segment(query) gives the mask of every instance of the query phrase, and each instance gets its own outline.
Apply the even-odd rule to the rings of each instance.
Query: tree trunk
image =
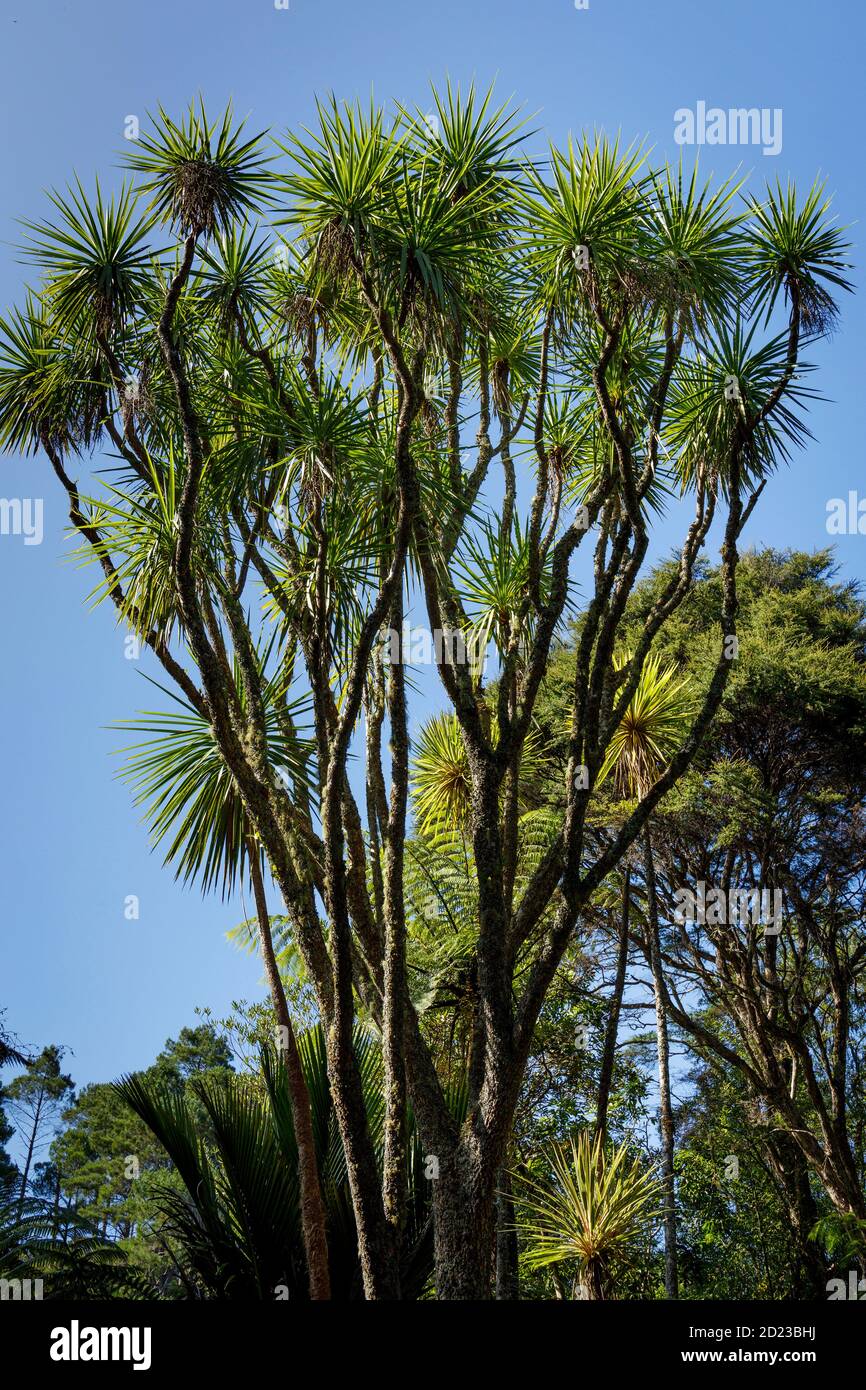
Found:
[[[602,1261],[597,1258],[591,1258],[588,1263],[585,1278],[582,1285],[586,1292],[586,1298],[590,1301],[604,1301],[604,1273]]]
[[[485,1301],[491,1299],[493,1275],[493,1248],[495,1228],[495,1202],[493,1181],[487,1181],[479,1164],[469,1156],[462,1144],[450,1155],[440,1159],[440,1176],[433,1183],[435,1247],[435,1277],[437,1297],[440,1301]]]
[[[496,1299],[507,1301],[519,1300],[518,1243],[510,1173],[504,1166],[500,1169],[496,1216]]]
[[[660,1126],[662,1141],[662,1178],[665,1201],[664,1230],[665,1262],[665,1290],[667,1299],[678,1299],[678,1284],[674,1166],[674,1128],[670,1086],[668,1033],[661,956],[655,874],[650,834],[647,826],[644,835],[644,853],[647,895],[647,929],[655,1002],[660,1101]]]
[[[606,1138],[610,1094],[612,1086],[619,1022],[627,968],[630,897],[630,872],[627,863],[624,868],[624,879],[619,926],[616,974],[606,1026],[599,1080],[599,1091],[595,1131],[603,1149]]]
[[[248,846],[251,876],[256,904],[261,950],[275,1014],[285,1040],[284,1052],[298,1159],[301,1217],[311,1299],[317,1301],[331,1299],[325,1213],[320,1184],[308,1092],[285,994],[274,951],[261,868],[256,845],[250,842]]]
[[[780,1132],[768,1137],[767,1152],[770,1164],[784,1193],[794,1245],[791,1262],[793,1277],[793,1296],[799,1300],[826,1299],[827,1266],[823,1254],[817,1242],[809,1237],[820,1215],[809,1181],[809,1171],[805,1159],[788,1134]]]
[[[327,1068],[334,1109],[343,1146],[354,1214],[365,1297],[371,1302],[399,1298],[399,1272],[395,1266],[392,1231],[385,1216],[380,1170],[370,1133],[365,1096],[354,1050],[354,1015],[352,931],[348,900],[338,779],[335,763],[329,772],[321,804],[327,908],[330,920],[329,951],[331,970],[331,998],[327,1006]]]
[[[406,1090],[403,995],[406,976],[406,928],[404,894],[404,856],[409,776],[409,750],[402,627],[404,611],[401,583],[395,594],[391,612],[391,629],[399,634],[400,659],[389,663],[387,692],[391,751],[391,790],[385,859],[382,1045],[385,1107],[383,1157],[383,1207],[392,1237],[396,1267],[405,1210],[406,1139]]]
[[[22,1174],[21,1184],[17,1209],[17,1220],[21,1219],[26,1196],[27,1187],[41,1115],[43,1102],[43,1094],[40,1094],[35,1111],[28,1144],[28,1148],[24,1168]]]
[[[61,1192],[61,1176],[59,1168],[56,1169],[52,1224],[52,1239],[57,1240],[59,1231],[59,1219]]]

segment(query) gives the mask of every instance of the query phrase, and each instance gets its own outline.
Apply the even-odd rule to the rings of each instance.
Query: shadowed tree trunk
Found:
[[[519,1299],[518,1243],[510,1173],[504,1165],[500,1171],[497,1201],[496,1264],[496,1300],[513,1301]]]
[[[604,1301],[604,1271],[602,1262],[598,1258],[593,1258],[588,1263],[585,1278],[580,1287],[584,1290],[586,1299],[590,1301]]]
[[[331,1298],[325,1212],[320,1187],[309,1097],[286,998],[274,951],[261,868],[256,846],[249,842],[249,861],[257,914],[261,951],[276,1018],[282,1030],[283,1046],[298,1158],[302,1229],[309,1276],[310,1297],[317,1302]]]
[[[769,1138],[768,1149],[770,1163],[781,1186],[788,1211],[795,1246],[791,1262],[794,1279],[794,1297],[803,1300],[824,1299],[827,1295],[827,1269],[823,1253],[818,1243],[811,1239],[811,1233],[820,1215],[810,1185],[808,1167],[801,1153],[787,1134],[780,1132]]]
[[[477,1155],[470,1158],[462,1144],[453,1154],[440,1161],[440,1176],[433,1184],[436,1276],[437,1298],[441,1301],[483,1301],[492,1298],[493,1254],[496,1225],[495,1195],[493,1188]]]

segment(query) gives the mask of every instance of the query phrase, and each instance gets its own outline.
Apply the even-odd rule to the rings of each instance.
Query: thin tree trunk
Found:
[[[260,862],[256,845],[250,842],[248,847],[251,876],[256,905],[261,950],[275,1014],[285,1040],[284,1051],[294,1131],[297,1146],[302,1229],[308,1268],[310,1297],[317,1302],[331,1298],[325,1213],[320,1184],[308,1092],[285,994],[274,951]]]
[[[383,1171],[383,1204],[394,1247],[396,1267],[405,1208],[406,1136],[406,1082],[404,1048],[404,996],[406,985],[406,928],[404,898],[404,858],[409,772],[409,748],[403,650],[403,598],[401,585],[395,594],[391,612],[391,627],[398,635],[399,660],[393,660],[393,638],[387,690],[391,755],[391,788],[387,835],[384,892],[384,941],[382,1036],[385,1108]]]
[[[21,1184],[17,1209],[17,1219],[21,1218],[26,1197],[27,1186],[42,1109],[44,1097],[44,1092],[39,1097],[34,1115],[33,1124],[31,1128],[25,1164],[22,1174]]]
[[[630,897],[630,872],[627,862],[624,867],[624,877],[619,925],[616,974],[606,1026],[599,1080],[599,1091],[595,1131],[602,1149],[606,1140],[610,1094],[612,1086],[619,1022],[627,968]]]
[[[678,1299],[678,1283],[674,1165],[674,1128],[670,1086],[669,1049],[664,985],[662,969],[655,873],[651,840],[648,826],[644,833],[644,854],[647,896],[647,924],[651,970],[654,988],[660,1100],[660,1125],[662,1141],[662,1178],[665,1201],[664,1230],[665,1262],[665,1290],[667,1299]]]
[[[52,1225],[52,1239],[56,1240],[59,1232],[59,1218],[61,1191],[61,1175],[58,1167],[56,1171]]]
[[[344,1152],[355,1220],[365,1297],[371,1302],[398,1298],[397,1272],[394,1266],[392,1232],[385,1215],[380,1171],[370,1132],[366,1101],[354,1049],[354,1013],[352,932],[348,901],[341,812],[335,781],[338,775],[333,765],[329,772],[321,802],[324,855],[325,894],[330,922],[331,997],[327,1013],[327,1061],[329,1082]]]

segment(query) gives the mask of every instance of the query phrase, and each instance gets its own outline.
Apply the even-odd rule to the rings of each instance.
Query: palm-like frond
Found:
[[[128,1264],[125,1249],[106,1239],[95,1225],[74,1206],[65,1205],[59,1215],[62,1232],[58,1230],[58,1213],[50,1206],[38,1200],[28,1198],[21,1202],[17,1190],[0,1190],[0,1279],[42,1280],[44,1286],[41,1295],[46,1301],[98,1300],[112,1298],[147,1298],[152,1294],[147,1281]]]
[[[467,755],[456,715],[442,714],[427,722],[422,730],[412,767],[413,807],[415,822],[421,832],[434,838],[440,833],[451,831],[465,823],[471,802],[471,781]]]
[[[762,479],[790,457],[791,451],[813,437],[798,407],[818,395],[802,383],[811,366],[800,361],[793,373],[788,374],[788,336],[786,332],[757,347],[754,343],[757,324],[748,329],[738,317],[732,327],[721,325],[715,336],[704,343],[698,358],[681,361],[672,383],[665,444],[675,459],[675,470],[684,488],[692,485],[697,474],[718,471],[724,484],[732,446],[745,425],[749,425],[742,454],[742,472],[744,483]],[[785,385],[773,412],[764,414],[764,407],[779,384]]]
[[[411,768],[412,805],[416,826],[420,834],[434,841],[451,838],[465,829],[471,806],[471,778],[467,754],[456,715],[445,713],[434,717],[423,726]],[[532,798],[532,791],[543,757],[541,738],[535,728],[530,728],[523,745],[520,767],[520,797],[524,807]],[[491,719],[491,736],[495,745],[498,735],[497,720]]]
[[[388,126],[383,112],[371,102],[369,109],[339,104],[333,95],[328,102],[317,102],[318,127],[304,132],[304,136],[290,135],[282,149],[291,157],[294,169],[280,180],[291,202],[287,216],[277,224],[300,228],[320,268],[327,271],[345,269],[347,250],[359,250],[375,232],[397,176],[399,151],[404,138],[399,131],[399,117]]]
[[[743,229],[744,211],[731,205],[743,182],[731,178],[714,190],[709,180],[700,185],[696,163],[689,179],[685,181],[681,162],[676,173],[668,166],[652,178],[652,192],[647,199],[647,220],[652,248],[647,252],[658,268],[661,301],[694,331],[710,321],[719,322],[736,309],[741,295],[741,277],[746,245]]]
[[[516,1193],[522,1212],[517,1226],[525,1246],[525,1257],[531,1268],[541,1268],[564,1260],[576,1259],[583,1273],[595,1266],[607,1274],[617,1262],[627,1259],[630,1249],[658,1224],[661,1214],[662,1186],[652,1174],[644,1171],[636,1157],[630,1161],[626,1143],[608,1154],[598,1137],[594,1142],[584,1130],[567,1145],[554,1145],[546,1156],[553,1176],[551,1185],[515,1173]]]
[[[271,1047],[261,1050],[261,1085],[254,1078],[236,1077],[196,1085],[190,1095],[164,1092],[140,1076],[125,1077],[114,1088],[157,1137],[179,1172],[185,1191],[166,1190],[158,1199],[160,1213],[185,1265],[208,1297],[271,1300],[281,1285],[293,1301],[308,1296],[299,1210],[297,1152],[284,1059]],[[355,1297],[360,1283],[357,1243],[345,1162],[328,1081],[325,1038],[319,1026],[298,1036],[298,1048],[309,1098],[321,1186],[326,1209],[331,1286],[334,1298]],[[406,1208],[399,1256],[403,1297],[418,1297],[429,1280],[433,1255],[429,1184],[423,1176],[420,1145],[410,1113],[407,1128]],[[381,1162],[383,1101],[381,1058],[374,1037],[358,1028],[353,1039],[374,1147]],[[205,1146],[197,1129],[192,1107],[193,1094],[211,1123],[212,1142]],[[459,1123],[466,1104],[457,1086],[448,1095]]]
[[[460,196],[480,187],[489,187],[496,181],[497,192],[503,197],[511,190],[523,167],[518,152],[521,145],[533,132],[526,130],[526,121],[519,118],[519,112],[509,100],[494,108],[492,84],[481,96],[472,81],[464,97],[460,87],[448,81],[443,93],[431,88],[435,110],[426,113],[417,108],[414,115],[403,112],[414,139],[421,147],[425,156],[432,156],[439,166],[442,182]]]
[[[82,564],[97,564],[103,555],[110,556],[125,597],[120,608],[129,624],[142,635],[154,631],[168,640],[177,620],[177,601],[172,569],[176,536],[175,521],[182,485],[177,456],[172,448],[164,460],[147,457],[151,488],[123,488],[107,485],[104,497],[83,500],[90,508],[89,520],[98,528],[101,539],[99,546],[92,546],[89,541],[82,542],[77,552]],[[202,527],[196,534],[197,558],[203,572],[215,574],[220,544],[211,527]],[[91,596],[96,605],[111,596],[115,579],[103,576]]]
[[[237,1296],[250,1282],[249,1252],[237,1238],[221,1198],[222,1175],[198,1131],[188,1100],[182,1092],[162,1090],[138,1074],[123,1077],[114,1087],[118,1095],[146,1125],[167,1152],[183,1183],[185,1195],[167,1188],[159,1197],[159,1209],[176,1239],[182,1246],[190,1268],[205,1287],[226,1297]]]
[[[488,522],[466,539],[452,566],[471,624],[465,642],[477,662],[481,661],[491,639],[495,641],[500,652],[504,652],[512,636],[512,627],[522,622],[528,593],[530,548],[528,534],[522,529],[518,517],[512,535],[503,536],[500,528]]]
[[[635,272],[641,245],[643,208],[641,186],[647,176],[640,173],[646,157],[637,149],[620,152],[619,143],[597,135],[593,140],[585,139],[576,147],[570,138],[566,153],[550,146],[549,180],[533,168],[527,172],[531,191],[524,199],[523,210],[528,223],[525,246],[528,270],[538,284],[541,303],[554,311],[566,327],[579,312],[591,280],[615,290],[626,290]]]
[[[489,260],[496,255],[494,226],[488,215],[492,204],[492,192],[484,185],[456,199],[450,187],[442,185],[434,160],[426,159],[414,170],[406,154],[401,159],[401,178],[395,183],[389,203],[385,205],[378,247],[380,272],[390,287],[393,303],[414,315],[433,311],[444,316],[450,330],[472,315],[472,289],[482,267],[482,256]],[[447,334],[442,334],[441,346],[447,346]]]
[[[569,386],[551,391],[545,404],[543,436],[551,483],[561,484],[565,502],[580,506],[603,485],[612,505],[623,513],[622,482],[612,438],[602,419],[591,375],[601,347],[597,333],[589,330],[575,345]],[[608,365],[605,381],[609,399],[635,440],[649,440],[648,402],[653,383],[657,380],[663,354],[660,339],[644,327],[624,330]],[[650,511],[661,512],[671,491],[662,469],[655,470],[641,504]]]
[[[674,663],[663,664],[661,658],[651,653],[644,662],[635,692],[608,745],[599,776],[600,783],[613,771],[618,793],[624,797],[643,796],[667,764],[681,741],[693,703],[687,676],[678,678]],[[627,653],[615,664],[618,670],[627,667],[632,658]]]
[[[316,393],[309,389],[297,371],[289,369],[285,374],[286,387],[291,397],[292,417],[289,425],[285,480],[283,486],[284,501],[290,501],[295,493],[303,515],[307,514],[315,497],[330,492],[336,487],[353,489],[352,474],[355,457],[369,441],[364,401],[350,392],[343,383],[329,373],[322,375]]]
[[[500,527],[485,521],[468,534],[451,564],[468,617],[468,626],[463,635],[468,657],[475,671],[481,671],[488,646],[492,639],[502,655],[513,638],[519,639],[522,651],[526,649],[534,630],[535,614],[528,601],[531,544],[528,529],[515,517],[511,533],[505,536]],[[541,593],[547,594],[552,575],[551,557],[549,553],[544,557],[539,578]],[[573,600],[569,592],[563,611],[566,621],[574,609]]]
[[[209,121],[202,100],[197,106],[193,102],[179,122],[171,118],[161,106],[152,121],[152,134],[141,134],[126,162],[131,169],[147,176],[141,190],[152,195],[150,206],[163,221],[174,223],[182,236],[228,232],[235,221],[259,210],[267,195],[269,157],[261,152],[261,135],[243,139],[245,121],[235,124],[231,102],[218,120]]]
[[[752,218],[748,246],[753,312],[771,314],[780,293],[784,291],[787,300],[795,292],[800,302],[803,329],[809,334],[822,334],[831,329],[838,315],[838,308],[830,287],[851,291],[852,284],[845,274],[851,267],[846,257],[850,249],[842,228],[834,225],[829,215],[831,199],[824,197],[824,185],[815,183],[801,202],[792,181],[784,188],[779,182],[768,190],[764,200],[750,199],[749,206]]]
[[[363,620],[366,597],[377,582],[377,561],[381,553],[378,534],[369,530],[351,507],[351,494],[337,492],[328,510],[330,529],[324,567],[317,564],[318,549],[315,528],[310,521],[293,520],[292,531],[299,551],[289,564],[280,555],[273,560],[272,570],[282,586],[282,603],[278,605],[270,594],[265,601],[265,611],[288,636],[289,627],[306,613],[312,612],[319,598],[327,622],[335,674],[338,682],[348,670],[353,643]]]
[[[86,347],[86,335],[74,342],[59,340],[57,325],[35,299],[29,296],[23,309],[13,309],[6,318],[0,318],[0,448],[32,453],[45,441],[61,453],[91,448],[98,439],[105,411],[106,390],[102,366]]]
[[[254,1295],[262,1299],[274,1298],[278,1284],[293,1285],[303,1267],[297,1256],[299,1226],[297,1167],[286,1163],[270,1106],[265,1108],[252,1090],[227,1082],[198,1089],[198,1095],[210,1119],[220,1159],[217,1196],[231,1241],[244,1253]]]
[[[78,339],[85,324],[97,335],[121,329],[140,303],[146,273],[154,254],[146,240],[154,221],[149,215],[137,216],[137,193],[126,184],[117,195],[106,201],[97,179],[94,199],[89,199],[79,180],[65,195],[49,192],[49,199],[59,214],[57,221],[24,222],[29,234],[25,249],[26,258],[37,263],[45,274],[44,296],[59,326],[67,331],[75,326]]]
[[[233,888],[245,865],[250,832],[247,814],[232,777],[219,752],[210,727],[185,701],[173,696],[181,710],[145,714],[116,727],[151,736],[120,751],[127,755],[120,775],[135,789],[135,805],[143,807],[155,847],[168,840],[164,863],[175,864],[177,876],[186,882],[196,877],[205,892],[218,886],[224,895]],[[301,736],[288,737],[285,724],[304,717],[307,705],[301,700],[286,705],[287,720],[279,717],[276,705],[286,697],[278,678],[264,682],[268,743],[272,766],[288,786],[308,788],[311,777],[311,744]]]
[[[487,297],[487,355],[491,384],[492,403],[500,418],[506,411],[513,415],[515,403],[525,394],[531,394],[537,389],[540,371],[541,341],[534,318],[513,295],[497,295],[495,291]],[[466,377],[477,391],[480,384],[480,360],[473,349],[466,365]]]
[[[240,314],[247,325],[253,325],[256,316],[268,310],[266,271],[273,263],[274,247],[265,240],[256,240],[257,234],[255,227],[239,222],[222,231],[202,253],[202,303],[206,310],[215,314],[220,324],[230,331],[234,330],[236,313]]]

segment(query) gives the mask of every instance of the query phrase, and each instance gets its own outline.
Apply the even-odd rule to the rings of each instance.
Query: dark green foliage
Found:
[[[307,1299],[308,1290],[298,1209],[297,1157],[286,1073],[278,1052],[264,1047],[260,1055],[261,1075],[196,1081],[184,1095],[164,1088],[153,1074],[127,1077],[113,1088],[165,1148],[182,1181],[183,1191],[168,1190],[154,1199],[163,1235],[176,1252],[187,1286],[196,1296],[229,1299]],[[298,1043],[309,1094],[327,1221],[332,1294],[339,1299],[361,1297],[356,1237],[344,1155],[339,1138],[327,1078],[323,1035],[318,1026],[299,1036]],[[406,1207],[400,1254],[403,1297],[419,1298],[432,1273],[432,1234],[429,1181],[424,1178],[424,1157],[412,1126],[406,1172]],[[383,1115],[381,1059],[371,1036],[359,1030],[355,1038],[355,1050],[362,1076],[369,1124],[380,1161]],[[191,1099],[197,1099],[209,1120],[210,1138],[206,1142],[195,1120]]]

